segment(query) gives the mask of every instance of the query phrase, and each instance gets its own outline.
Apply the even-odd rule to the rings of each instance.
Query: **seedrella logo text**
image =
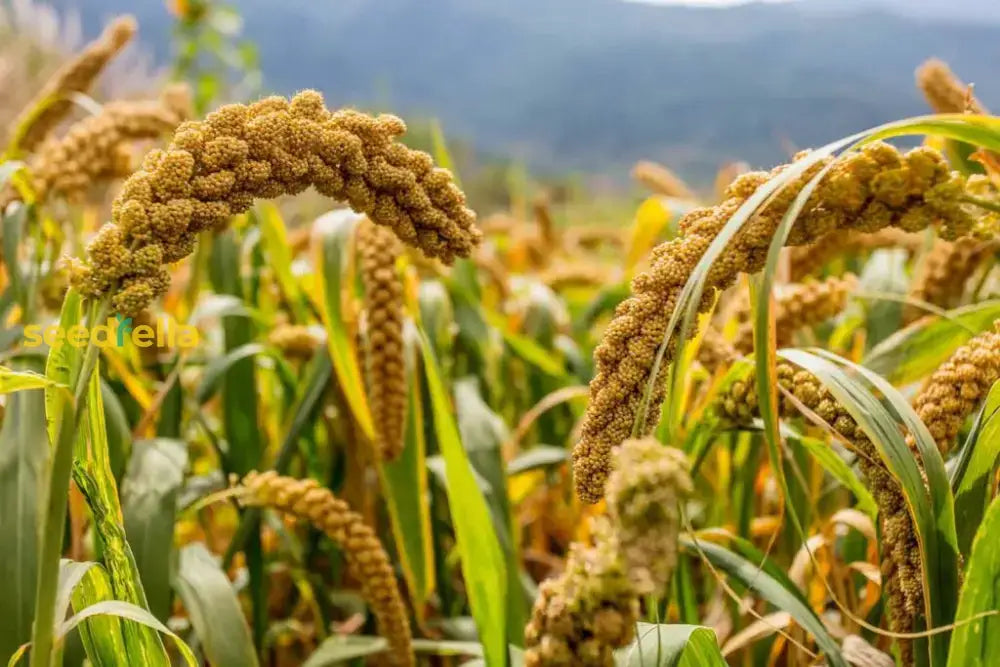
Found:
[[[177,323],[174,319],[166,317],[157,318],[152,324],[143,324],[133,327],[133,319],[118,314],[113,318],[108,318],[106,324],[89,327],[79,324],[64,328],[56,324],[45,327],[36,324],[25,327],[24,334],[24,347],[39,347],[43,342],[50,347],[56,347],[65,343],[80,349],[92,342],[97,348],[122,347],[129,340],[138,348],[156,347],[163,348],[192,348],[197,346],[199,341],[199,332],[194,326]]]

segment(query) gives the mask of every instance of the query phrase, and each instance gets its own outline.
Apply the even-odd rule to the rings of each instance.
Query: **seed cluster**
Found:
[[[846,305],[849,293],[856,288],[857,280],[853,274],[847,274],[842,277],[831,277],[821,281],[813,281],[791,285],[775,299],[775,330],[777,347],[784,347],[791,344],[795,332],[824,322],[842,311]],[[736,349],[743,354],[750,354],[754,347],[752,322],[747,321],[741,326],[734,342]]]
[[[588,547],[577,542],[571,545],[565,571],[559,577],[542,582],[530,621],[525,630],[525,667],[610,667],[614,664],[613,651],[633,641],[635,625],[639,617],[639,602],[618,549],[619,543],[607,520],[596,520],[593,526],[594,545]]]
[[[349,506],[313,480],[302,480],[280,476],[274,470],[262,473],[252,472],[243,479],[240,500],[247,505],[266,507],[306,520],[322,531],[341,548],[351,576],[360,582],[363,594],[376,619],[380,634],[388,640],[391,653],[391,663],[397,667],[409,667],[415,664],[411,643],[411,632],[408,618],[390,561],[377,536]]]
[[[798,282],[807,276],[816,274],[832,259],[839,256],[865,254],[874,250],[891,247],[902,248],[911,253],[918,251],[925,241],[920,234],[906,232],[896,228],[886,228],[873,233],[861,233],[851,230],[838,230],[825,235],[810,245],[791,248],[789,253],[790,279]]]
[[[407,392],[403,336],[404,317],[403,300],[403,285],[396,271],[396,262],[402,251],[401,243],[390,230],[364,220],[358,228],[357,244],[362,278],[365,290],[364,307],[367,330],[362,342],[368,394],[382,458],[389,461],[397,458],[404,448],[404,435]]]
[[[964,83],[956,76],[945,62],[937,59],[929,59],[916,70],[916,82],[932,110],[937,113],[961,113],[968,112],[978,114],[989,113],[978,99],[972,94],[970,86]]]
[[[946,454],[955,443],[962,425],[970,414],[982,403],[994,382],[1000,379],[1000,322],[994,330],[979,334],[957,349],[948,360],[932,373],[914,399],[914,409],[927,427],[942,453]]]
[[[731,341],[727,340],[717,328],[710,325],[705,328],[697,352],[697,358],[700,364],[710,373],[714,373],[721,368],[727,368],[737,361],[741,356]]]
[[[640,595],[657,595],[665,590],[677,562],[677,541],[680,530],[679,503],[694,493],[686,456],[679,450],[665,447],[653,437],[625,441],[615,452],[614,473],[608,478],[607,501],[608,512],[617,533],[622,557],[636,593]]]
[[[905,633],[914,630],[915,619],[923,613],[923,596],[920,558],[911,519],[898,483],[883,464],[875,447],[848,412],[815,376],[788,363],[778,363],[777,378],[779,386],[821,418],[846,440],[857,453],[860,467],[868,480],[870,489],[879,507],[879,516],[882,523],[882,574],[890,615],[890,630]],[[733,383],[718,405],[720,414],[731,421],[744,424],[759,416],[759,405],[755,385],[752,379]],[[799,408],[783,393],[779,399],[779,411],[782,416],[796,415]],[[899,640],[903,665],[912,665],[912,648],[910,640]]]
[[[311,358],[320,344],[320,339],[306,326],[289,324],[278,324],[268,335],[268,342],[289,358],[303,360]]]
[[[778,384],[820,417],[849,442],[859,455],[859,463],[877,503],[882,527],[882,577],[886,587],[890,613],[890,630],[903,633],[912,631],[917,618],[924,613],[924,606],[919,545],[912,519],[898,483],[881,460],[873,445],[854,420],[815,377],[786,363],[778,363],[777,370]],[[1000,325],[996,330],[978,335],[956,350],[950,358],[930,376],[914,400],[914,409],[929,430],[943,454],[956,442],[962,424],[985,398],[994,382],[1000,379]],[[754,382],[736,381],[718,405],[722,416],[738,423],[746,423],[760,414]],[[796,415],[797,407],[784,394],[779,402],[782,416]],[[904,665],[912,665],[912,646],[908,640],[899,640]],[[915,450],[914,440],[910,436],[907,443]]]
[[[102,107],[100,112],[74,123],[63,137],[48,139],[29,160],[30,183],[35,196],[40,202],[58,195],[70,201],[80,201],[94,184],[128,176],[132,169],[132,144],[138,141],[155,139],[173,130],[190,115],[190,93],[185,85],[170,86],[158,101],[121,101],[108,103]],[[0,209],[20,197],[17,191],[9,186],[0,196]]]
[[[168,288],[169,279],[162,266],[191,254],[200,231],[224,226],[232,215],[247,211],[255,199],[297,193],[311,187],[368,215],[374,222],[390,227],[401,240],[445,261],[468,256],[480,239],[474,216],[448,170],[435,168],[429,155],[408,148],[394,140],[406,130],[403,121],[387,114],[374,117],[352,110],[328,111],[319,92],[303,91],[290,100],[273,96],[249,105],[234,104],[222,107],[203,120],[181,124],[167,150],[155,150],[146,155],[142,168],[126,181],[112,211],[113,222],[103,227],[88,249],[88,264],[76,266],[75,283],[88,296],[112,295],[112,307],[126,315],[137,313]]]
[[[770,173],[758,172],[744,174],[734,181],[720,205],[691,210],[680,221],[680,236],[653,249],[650,269],[633,279],[631,297],[620,304],[595,353],[597,372],[590,386],[590,401],[573,458],[577,495],[586,502],[597,502],[603,495],[610,464],[610,451],[632,433],[653,363],[681,291],[692,271],[722,227],[755,190],[788,167],[778,167]],[[975,218],[960,200],[965,188],[965,178],[951,172],[940,153],[927,147],[917,148],[904,155],[886,143],[873,143],[837,161],[813,193],[793,227],[788,244],[803,245],[839,228],[870,232],[894,225],[913,232],[941,222],[941,235],[952,238],[971,232]],[[711,307],[715,290],[725,290],[741,272],[754,272],[762,268],[772,236],[786,210],[815,171],[810,170],[783,190],[743,227],[707,275],[707,290],[699,306],[703,311]],[[676,333],[668,346],[649,402],[648,415],[657,415],[663,399],[667,368],[677,348]],[[655,419],[646,419],[646,433],[655,425]]]
[[[695,199],[694,195],[688,186],[680,178],[664,165],[650,161],[638,161],[632,169],[632,178],[638,183],[655,194],[684,199]]]
[[[87,92],[107,65],[132,39],[137,29],[135,19],[129,15],[114,19],[96,40],[90,43],[70,61],[57,70],[12,125],[10,136],[19,131],[18,149],[25,153],[32,153],[72,111],[74,103],[70,97],[74,94]]]
[[[653,438],[626,441],[616,451],[616,468],[609,481],[608,517],[597,517],[592,526],[592,545],[577,543],[571,545],[565,571],[561,576],[543,582],[525,633],[526,646],[525,667],[610,667],[614,664],[613,651],[631,643],[638,618],[640,596],[662,592],[669,580],[676,562],[679,525],[678,504],[693,491],[683,452],[665,447]]]
[[[994,240],[981,240],[973,238],[964,238],[951,242],[937,240],[924,259],[920,270],[911,287],[908,297],[944,308],[952,308],[959,305],[969,280],[986,259],[996,252],[998,245]],[[909,323],[926,314],[925,309],[917,305],[908,305],[904,312],[904,319]]]

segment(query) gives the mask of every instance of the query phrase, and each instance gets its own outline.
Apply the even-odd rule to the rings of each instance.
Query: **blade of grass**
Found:
[[[42,390],[32,390],[14,394],[8,399],[0,432],[0,538],[7,547],[0,551],[0,581],[4,582],[4,592],[0,597],[0,646],[0,665],[30,638],[35,606],[34,596],[37,573],[37,530],[41,513],[39,492],[48,448],[48,439],[45,427],[45,400]],[[18,362],[26,369],[41,369],[40,361],[25,360]]]
[[[940,366],[956,349],[978,333],[988,330],[1000,316],[1000,301],[987,301],[947,311],[947,317],[935,318],[923,318],[883,340],[869,352],[863,363],[867,367],[897,385],[905,385],[927,375]]]
[[[183,602],[209,662],[215,665],[237,665],[251,667],[258,665],[255,648],[235,590],[213,555],[200,543],[193,543],[181,548],[175,586],[178,594]]]
[[[178,494],[182,485],[187,464],[187,449],[184,442],[165,438],[135,442],[122,485],[123,521],[129,543],[132,548],[147,598],[149,610],[160,620],[166,620],[170,614],[171,591],[170,586],[171,567],[174,554],[173,539]]]
[[[843,657],[839,646],[810,606],[803,599],[801,593],[794,586],[789,587],[781,581],[786,577],[777,578],[767,571],[761,569],[757,564],[722,546],[701,540],[682,536],[680,543],[685,552],[695,555],[703,554],[713,566],[724,572],[760,596],[778,609],[788,612],[802,628],[813,635],[819,648],[824,652],[828,661],[836,667],[848,667],[848,663]]]
[[[507,592],[506,587],[506,568],[502,550],[496,535],[490,528],[492,524],[488,507],[479,489],[459,436],[446,389],[441,379],[438,364],[426,336],[420,331],[422,355],[438,443],[446,464],[446,490],[454,522],[463,575],[467,586],[469,601],[489,665],[506,665],[507,647],[505,625]]]
[[[426,444],[423,419],[422,396],[420,389],[418,361],[415,356],[419,342],[415,340],[415,329],[409,329],[413,336],[407,335],[407,383],[408,387],[404,450],[395,461],[380,463],[378,467],[381,484],[389,512],[391,525],[416,616],[423,623],[425,612],[425,605],[434,586],[434,575],[429,506],[425,499],[428,493],[426,458]]]
[[[102,546],[104,563],[110,576],[116,599],[125,601],[147,610],[148,605],[135,559],[126,537],[116,483],[111,469],[100,384],[99,366],[95,366],[89,382],[86,406],[74,453],[73,478],[84,497],[91,512],[94,528]],[[158,634],[150,628],[126,621],[123,628],[127,652],[147,665],[169,665],[169,658]]]
[[[973,538],[990,501],[992,484],[1000,457],[1000,382],[996,382],[992,387],[956,460],[956,465],[951,478],[951,485],[955,495],[955,515],[962,518],[957,527],[959,549],[965,558],[969,557]]]
[[[355,228],[362,217],[350,211],[337,210],[320,217],[314,224],[314,236],[318,245],[318,266],[322,267],[319,280],[322,296],[321,316],[327,333],[328,348],[337,377],[355,419],[367,438],[375,439],[374,427],[355,350],[353,335],[349,329],[344,304],[353,295],[354,269],[350,251]]]
[[[996,613],[1000,607],[1000,542],[996,539],[1000,531],[1000,496],[992,501],[974,540],[956,615],[956,622],[961,623],[954,631],[947,666],[952,667],[992,664],[1000,650],[1000,616]],[[984,613],[989,615],[972,621]]]
[[[615,651],[615,667],[725,667],[727,664],[721,653],[714,631],[708,627],[696,625],[637,623],[637,636],[630,647]]]
[[[930,439],[930,435],[904,399],[886,383],[879,387],[894,409],[895,415],[858,380],[851,377],[829,359],[801,350],[782,350],[782,356],[816,376],[855,420],[875,446],[881,459],[900,484],[915,525],[921,550],[927,621],[928,629],[952,623],[958,588],[957,551],[952,496],[939,454],[931,439],[930,446],[938,457],[924,456],[930,490],[925,486],[921,473],[900,429],[900,416],[920,443],[922,438]],[[944,665],[947,655],[948,637],[947,633],[937,633],[928,638],[930,665]],[[919,445],[922,455],[927,443]],[[944,480],[944,490],[940,489],[941,476]]]
[[[88,658],[97,667],[119,667],[122,663],[122,657],[128,655],[125,643],[121,619],[109,616],[91,618],[79,626],[78,630]],[[99,563],[87,568],[81,581],[70,592],[73,611],[77,611],[99,602],[114,600],[114,595],[110,579],[105,569]],[[59,619],[66,617],[64,607],[59,606]]]

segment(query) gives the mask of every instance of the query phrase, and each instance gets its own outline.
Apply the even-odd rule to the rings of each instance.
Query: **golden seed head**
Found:
[[[402,245],[392,232],[365,219],[359,226],[357,239],[361,274],[365,289],[364,306],[367,329],[363,338],[362,350],[366,372],[366,382],[371,409],[377,432],[380,455],[386,460],[394,460],[403,451],[407,398],[407,389],[403,335],[404,316],[403,285],[396,271],[396,263],[402,251]]]
[[[595,352],[596,374],[591,383],[590,401],[574,454],[574,472],[578,497],[589,503],[602,498],[610,464],[610,450],[631,436],[654,362],[684,284],[712,241],[732,215],[759,186],[768,180],[768,175],[751,173],[738,177],[719,206],[690,210],[679,222],[681,235],[653,250],[650,269],[633,279],[631,297],[620,305]],[[855,229],[867,232],[901,224],[913,210],[926,207],[929,214],[918,218],[922,223],[941,222],[940,234],[953,238],[971,230],[976,220],[961,201],[966,181],[959,175],[950,173],[942,156],[929,148],[918,148],[904,155],[888,144],[876,142],[836,160],[805,206],[790,233],[789,245],[807,244],[835,229]],[[825,162],[820,162],[782,190],[741,230],[709,272],[701,311],[711,306],[714,291],[727,289],[741,272],[756,272],[762,267],[775,229],[798,193]],[[654,379],[643,434],[654,428],[664,392],[665,372],[677,348],[676,332],[666,349],[659,376]],[[777,167],[769,176],[775,176],[788,167]]]
[[[77,55],[53,74],[11,126],[21,132],[18,143],[19,150],[31,154],[47,137],[72,111],[74,104],[71,98],[74,93],[86,93],[107,65],[131,40],[138,28],[134,18],[126,15],[115,19],[106,27],[101,36],[89,44]]]
[[[574,543],[571,547],[565,570],[559,577],[543,582],[529,622],[525,630],[525,667],[563,666],[610,667],[614,664],[613,651],[628,645],[634,637],[634,630],[639,614],[639,600],[618,549],[618,541],[607,519],[599,518],[593,524],[593,546]]]
[[[979,100],[973,95],[971,86],[962,82],[952,71],[946,62],[936,59],[929,59],[916,70],[916,77],[917,85],[923,93],[931,109],[936,113],[961,113],[968,112],[978,114],[989,113]]]
[[[680,530],[680,503],[692,494],[693,486],[684,452],[664,446],[653,437],[627,440],[614,451],[614,470],[608,479],[607,494],[608,512],[616,532],[628,575],[638,595],[657,595],[665,590],[676,564],[678,537]]]
[[[374,531],[344,502],[314,480],[303,480],[280,476],[274,470],[262,473],[251,472],[243,479],[239,497],[242,504],[270,508],[309,522],[336,543],[342,551],[351,576],[360,582],[363,594],[376,618],[380,634],[389,641],[391,663],[396,667],[409,667],[415,664],[411,643],[411,633],[408,617],[389,558]]]
[[[351,110],[327,111],[319,93],[305,90],[290,100],[274,96],[249,105],[225,105],[202,120],[181,124],[167,150],[153,152],[126,182],[112,209],[113,221],[125,231],[125,247],[154,243],[164,244],[164,261],[176,261],[190,251],[198,231],[224,226],[232,215],[245,212],[255,199],[297,193],[311,186],[369,216],[374,222],[392,229],[399,239],[422,250],[428,256],[450,262],[456,257],[468,257],[482,236],[474,225],[475,217],[447,170],[434,168],[429,156],[394,141],[406,128],[400,119],[386,115],[373,117]],[[156,285],[149,298],[156,298],[166,286]],[[140,305],[137,292],[131,300]]]
[[[289,358],[303,360],[311,358],[320,344],[320,340],[309,327],[301,325],[285,324],[279,324],[268,334],[268,342]]]
[[[635,164],[632,170],[632,178],[638,183],[655,194],[683,199],[695,199],[694,194],[686,184],[668,168],[658,163],[644,160]]]

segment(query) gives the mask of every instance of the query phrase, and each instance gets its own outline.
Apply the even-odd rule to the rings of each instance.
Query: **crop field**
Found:
[[[166,77],[121,57],[140,27],[131,16],[112,19],[97,39],[62,52],[0,4],[0,589],[0,665],[416,666],[941,667],[1000,664],[1000,122],[945,62],[928,59],[915,74],[929,114],[868,128],[759,171],[743,163],[721,164],[714,188],[690,185],[656,161],[635,164],[630,198],[545,182],[514,166],[487,185],[437,123],[414,120],[337,105],[312,89],[275,97],[258,90],[250,51],[226,44],[209,19],[211,2],[176,2],[179,57]],[[236,69],[248,87],[222,85]]]

